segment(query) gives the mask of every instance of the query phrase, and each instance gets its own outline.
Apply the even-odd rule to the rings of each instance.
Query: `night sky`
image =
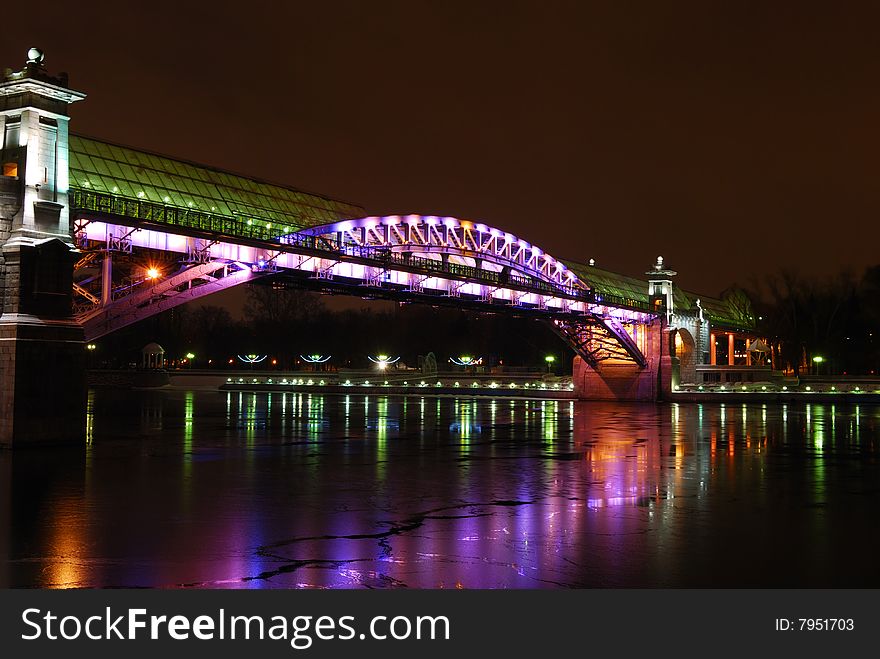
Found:
[[[15,2],[3,6],[0,66],[20,69],[28,46],[42,47],[50,72],[68,71],[72,87],[90,95],[74,107],[71,127],[75,132],[208,164],[358,203],[372,213],[430,213],[480,220],[519,235],[558,257],[596,261],[601,267],[641,275],[660,253],[679,273],[678,284],[709,295],[786,268],[823,275],[880,263],[880,134],[880,46],[878,12],[847,4],[740,2],[423,2],[117,2]]]

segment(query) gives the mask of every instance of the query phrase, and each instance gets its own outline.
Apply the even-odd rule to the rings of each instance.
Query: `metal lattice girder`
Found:
[[[616,339],[618,345],[622,347],[633,361],[643,368],[647,366],[647,361],[636,343],[617,318],[611,317],[598,317],[597,319],[602,326]]]
[[[95,305],[100,305],[100,298],[94,295],[86,289],[74,282],[72,285],[74,293],[86,299],[90,304]]]
[[[154,284],[137,287],[128,295],[109,304],[92,309],[77,318],[83,326],[86,340],[90,341],[155,314],[199,298],[273,273],[272,269],[256,270],[244,264],[217,261],[193,266]]]
[[[563,338],[575,352],[594,368],[602,361],[613,359],[633,362],[642,368],[647,367],[647,361],[633,339],[617,319],[597,315],[593,315],[582,320],[553,320],[551,326],[555,332]]]
[[[568,290],[587,289],[577,276],[562,263],[535,246],[507,232],[478,223],[447,217],[410,215],[398,216],[370,217],[343,221],[299,231],[294,235],[315,237],[327,244],[333,244],[342,252],[349,248],[402,251],[445,256],[454,255],[507,267]]]

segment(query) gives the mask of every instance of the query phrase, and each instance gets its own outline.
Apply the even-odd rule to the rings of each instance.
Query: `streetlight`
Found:
[[[814,362],[817,376],[819,375],[819,368],[821,363],[825,361],[824,357],[820,356],[814,356],[812,360]]]
[[[555,361],[555,356],[551,355],[547,355],[545,358],[545,362],[547,363],[548,369],[548,374],[550,374],[552,370],[552,366]]]
[[[483,358],[481,357],[474,357],[467,355],[463,355],[458,357],[450,357],[449,360],[452,363],[459,366],[466,367],[476,366],[482,364]]]
[[[400,358],[400,356],[393,358],[385,354],[379,354],[374,357],[368,354],[367,356],[369,360],[377,365],[378,369],[383,371],[387,369],[389,365],[396,363]]]

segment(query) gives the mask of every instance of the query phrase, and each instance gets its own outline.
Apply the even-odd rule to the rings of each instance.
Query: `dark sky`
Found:
[[[0,66],[20,68],[29,45],[44,48],[49,71],[69,71],[72,86],[90,95],[73,109],[73,131],[208,164],[360,203],[373,213],[433,213],[480,220],[519,235],[559,257],[586,260],[623,273],[641,274],[660,253],[679,272],[679,285],[707,294],[786,267],[823,275],[850,265],[855,272],[880,261],[880,134],[880,14],[851,3],[713,2],[487,2],[383,2],[72,2],[8,3],[3,7]]]

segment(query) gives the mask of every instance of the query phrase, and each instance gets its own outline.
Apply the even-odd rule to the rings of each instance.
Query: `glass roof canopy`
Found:
[[[357,205],[238,175],[222,170],[72,134],[69,139],[69,164],[70,186],[78,189],[198,211],[245,221],[249,225],[279,234],[365,216],[365,210]],[[732,329],[754,328],[754,319],[732,300],[710,298],[686,292],[676,286],[674,302],[677,310],[696,314],[696,299],[700,298],[704,313],[714,325]],[[607,294],[648,303],[647,281],[575,262],[564,261],[590,287]]]
[[[743,307],[742,302],[733,297],[722,299],[714,298],[685,291],[677,286],[673,288],[675,311],[697,314],[696,300],[699,300],[705,316],[716,327],[733,330],[747,331],[755,328],[755,321],[749,309]],[[580,263],[565,261],[566,265],[572,270],[586,283],[595,289],[611,295],[615,295],[642,302],[649,302],[647,279],[641,279],[612,272]]]
[[[72,134],[69,140],[70,187],[116,195],[184,208],[191,208],[218,215],[289,227],[291,231],[366,215],[365,211],[356,205],[237,175],[221,170]]]

